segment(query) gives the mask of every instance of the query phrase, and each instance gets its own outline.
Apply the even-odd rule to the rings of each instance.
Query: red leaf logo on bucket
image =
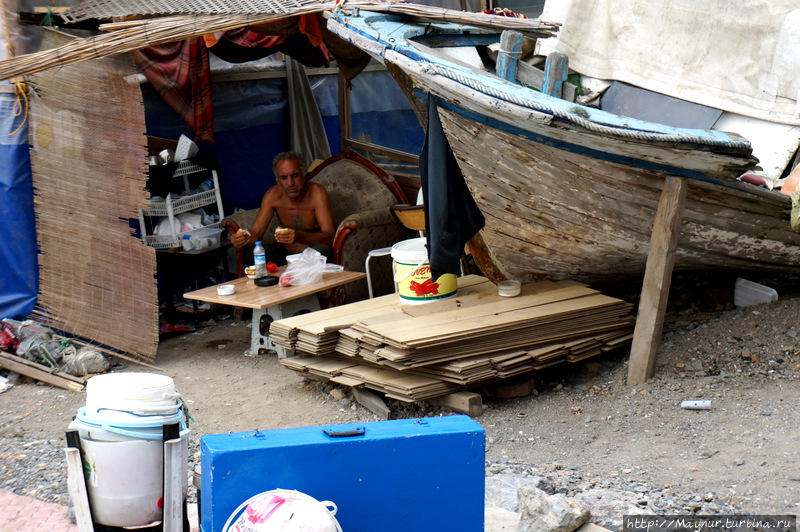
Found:
[[[415,294],[419,296],[430,295],[437,295],[438,293],[439,284],[432,282],[430,278],[424,281],[423,283],[419,283],[415,281],[410,281],[410,288]]]

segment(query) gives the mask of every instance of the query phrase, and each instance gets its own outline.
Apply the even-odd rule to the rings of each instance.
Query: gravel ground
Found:
[[[634,388],[626,385],[627,353],[620,353],[536,375],[534,391],[528,396],[504,400],[495,399],[497,389],[481,389],[488,411],[477,419],[486,430],[487,504],[513,509],[515,486],[526,483],[574,498],[592,511],[592,521],[618,531],[623,515],[630,513],[798,513],[800,503],[800,410],[796,406],[800,393],[799,298],[789,294],[776,303],[733,310],[729,291],[694,279],[693,296],[675,302],[668,316],[654,379]],[[337,386],[306,380],[283,369],[273,359],[249,360],[228,346],[247,346],[249,331],[240,324],[224,322],[215,327],[162,343],[157,362],[172,375],[184,395],[191,398],[198,420],[192,433],[189,470],[199,458],[198,441],[202,433],[261,428],[372,421],[379,419],[347,396],[338,400],[331,394]],[[49,502],[67,503],[63,442],[63,428],[85,398],[26,380],[0,396],[0,487]],[[221,376],[239,392],[253,388],[266,402],[256,417],[247,418],[252,408],[237,411],[237,393],[226,394],[209,384]],[[441,407],[388,401],[395,418],[452,414]],[[710,399],[711,411],[690,411],[679,407],[683,399]]]

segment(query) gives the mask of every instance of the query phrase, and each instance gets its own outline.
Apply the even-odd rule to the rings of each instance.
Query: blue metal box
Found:
[[[320,500],[332,500],[338,507],[337,518],[344,532],[441,531],[482,531],[484,518],[484,429],[468,416],[440,417],[210,435],[201,437],[201,531],[220,532],[230,514],[246,499],[261,492],[279,488],[298,490]]]

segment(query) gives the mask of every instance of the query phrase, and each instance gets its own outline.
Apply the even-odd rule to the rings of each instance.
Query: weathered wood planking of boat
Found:
[[[749,141],[738,135],[719,131],[676,128],[617,115],[545,94],[455,59],[439,47],[483,47],[500,40],[500,33],[461,25],[407,22],[396,16],[339,12],[331,15],[327,28],[383,62],[404,91],[425,126],[428,95],[435,97],[442,126],[473,197],[486,218],[486,226],[470,245],[484,274],[496,281],[508,277],[530,282],[542,278],[572,278],[588,282],[639,276],[644,272],[654,217],[666,176],[687,178],[687,191],[675,258],[676,269],[712,268],[789,270],[800,266],[800,235],[790,229],[790,197],[735,180],[745,171],[756,166]]]

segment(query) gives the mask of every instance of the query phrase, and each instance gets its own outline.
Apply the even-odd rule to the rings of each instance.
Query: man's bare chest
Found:
[[[314,210],[311,206],[305,205],[290,205],[286,206],[279,206],[276,208],[279,220],[282,226],[305,231],[312,231],[319,230],[319,224],[315,216]]]

